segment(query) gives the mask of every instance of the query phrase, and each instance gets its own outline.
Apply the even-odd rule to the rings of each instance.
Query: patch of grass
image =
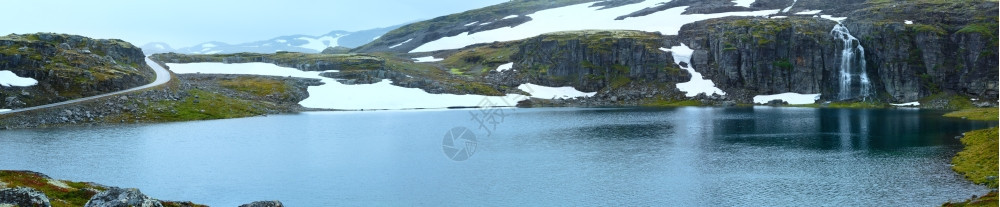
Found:
[[[998,187],[997,175],[998,177],[998,166],[1000,153],[998,151],[998,128],[993,128],[973,131],[965,133],[965,137],[960,140],[966,147],[952,159],[953,169],[975,183],[980,184],[984,184],[994,189]]]
[[[64,188],[50,184],[47,179],[39,175],[33,173],[18,171],[0,171],[0,181],[6,183],[6,187],[29,187],[42,192],[50,199],[50,204],[55,207],[83,206],[92,197],[97,194],[83,189],[90,188],[98,190],[107,190],[103,188],[92,184],[78,182],[60,181],[67,184],[70,188]]]
[[[997,121],[1000,116],[1000,108],[993,107],[995,108],[971,108],[958,111],[951,112],[944,115],[946,117],[961,118],[965,118],[970,120],[989,121]]]
[[[659,99],[661,100],[657,100],[642,104],[642,106],[649,107],[673,107],[694,106],[702,106],[701,102],[697,100],[667,100]]]
[[[261,104],[270,105],[270,103],[262,102],[254,102],[227,97],[223,95],[197,89],[191,89],[186,92],[191,95],[180,101],[162,101],[148,105],[145,110],[147,113],[141,116],[147,119],[159,122],[224,119],[255,116],[267,113],[254,106]]]
[[[781,59],[773,62],[773,65],[778,68],[786,70],[791,70],[793,69],[793,65],[786,57],[785,59]]]
[[[450,71],[451,74],[458,75],[464,75],[464,71],[460,69],[456,68],[451,68]]]
[[[220,81],[220,85],[227,88],[248,93],[262,97],[274,94],[283,95],[289,90],[289,86],[285,84],[281,81],[257,77],[239,77],[234,79]]]
[[[948,207],[998,207],[998,194],[996,190],[990,192],[985,195],[970,199],[962,202],[952,203],[946,203],[941,206]]]

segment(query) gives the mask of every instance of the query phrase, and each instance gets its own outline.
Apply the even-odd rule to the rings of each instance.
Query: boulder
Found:
[[[31,188],[23,187],[17,188],[8,188],[0,189],[0,206],[8,205],[19,206],[44,206],[46,207],[51,206],[49,200],[45,194],[41,192]]]
[[[138,189],[132,188],[123,188],[111,187],[111,188],[92,197],[85,205],[85,207],[129,207],[133,206],[140,207],[163,207],[162,203],[143,194]]]

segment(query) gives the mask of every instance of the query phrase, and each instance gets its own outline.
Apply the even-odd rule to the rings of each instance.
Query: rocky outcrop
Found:
[[[30,207],[36,206],[41,207],[47,207],[51,206],[48,197],[43,193],[34,189],[25,187],[19,187],[17,188],[8,188],[0,189],[0,206],[11,205],[15,206]]]
[[[85,207],[163,207],[162,203],[159,200],[153,199],[141,193],[138,189],[132,188],[123,188],[111,187],[104,191],[95,195],[86,203]]]
[[[38,81],[38,85],[26,87],[0,87],[0,108],[21,108],[51,103],[127,89],[148,83],[154,79],[153,71],[144,61],[145,56],[141,49],[121,40],[113,40],[92,39],[82,36],[48,33],[38,33],[23,35],[11,35],[0,37],[0,70],[9,70],[21,77],[33,78]]]
[[[808,17],[793,17],[785,19],[751,18],[734,17],[709,20],[688,24],[683,27],[679,36],[685,44],[695,51],[692,57],[692,62],[694,69],[710,79],[732,99],[750,103],[754,95],[773,94],[792,92],[807,94],[822,93],[825,99],[833,99],[836,94],[837,86],[840,49],[828,33],[836,23],[823,19]]]
[[[634,31],[577,31],[575,32],[563,32],[547,34],[521,41],[518,51],[514,56],[516,72],[522,83],[527,82],[550,86],[571,86],[584,91],[596,91],[609,87],[616,88],[633,81],[642,81],[668,83],[684,82],[690,80],[690,74],[682,71],[674,64],[671,54],[658,50],[664,43],[664,38],[660,34]],[[510,86],[517,86],[512,84],[506,84]]]
[[[241,205],[238,207],[283,207],[283,204],[279,201],[258,201],[250,203]]]
[[[280,52],[272,54],[246,53],[208,55],[189,55],[173,53],[156,54],[151,57],[169,63],[221,62],[224,63],[243,63],[258,62],[275,64],[279,66],[295,68],[300,70],[307,71],[346,70],[373,70],[385,68],[385,60],[375,56],[360,54],[309,54],[289,52]]]
[[[887,3],[870,3],[864,8],[851,13],[845,24],[866,48],[874,75],[886,94],[894,101],[903,102],[915,101],[933,94],[945,92],[985,100],[997,100],[998,86],[996,79],[998,75],[997,46],[997,20],[998,6],[997,2],[965,0],[944,2],[914,1]]]

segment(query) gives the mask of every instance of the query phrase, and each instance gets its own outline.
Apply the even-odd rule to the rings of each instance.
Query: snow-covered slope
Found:
[[[585,3],[543,10],[526,15],[532,19],[525,23],[511,27],[505,27],[473,33],[467,32],[452,36],[444,37],[421,45],[409,52],[423,52],[461,48],[469,45],[499,41],[507,41],[523,39],[551,32],[594,29],[599,30],[636,30],[654,32],[659,32],[665,35],[676,35],[681,26],[692,22],[709,19],[730,16],[763,16],[779,13],[781,10],[770,10],[731,12],[708,14],[682,14],[689,7],[685,6],[672,8],[643,16],[626,18],[622,20],[616,20],[616,18],[625,15],[672,1],[673,0],[648,0],[643,2],[611,8],[603,8],[591,7],[592,3]]]

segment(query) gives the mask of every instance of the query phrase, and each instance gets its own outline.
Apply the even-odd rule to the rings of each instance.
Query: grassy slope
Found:
[[[45,194],[50,199],[50,204],[54,207],[71,207],[84,206],[93,196],[97,194],[96,191],[102,191],[107,189],[105,187],[97,184],[85,182],[74,182],[70,181],[49,179],[35,173],[20,171],[10,171],[4,170],[0,172],[0,188],[6,188],[27,187],[35,189]],[[164,206],[193,206],[198,207],[203,205],[186,202],[179,202],[163,201]]]
[[[958,203],[948,203],[943,206],[998,206],[998,201],[996,189],[998,188],[997,176],[1000,169],[998,165],[1000,154],[998,151],[999,142],[998,144],[998,127],[973,131],[965,133],[965,137],[961,141],[966,147],[952,159],[953,169],[975,183],[980,184],[984,184],[994,189],[993,191],[983,196]],[[944,115],[947,117],[963,117],[971,120],[998,121],[998,108],[976,108],[953,112]]]

